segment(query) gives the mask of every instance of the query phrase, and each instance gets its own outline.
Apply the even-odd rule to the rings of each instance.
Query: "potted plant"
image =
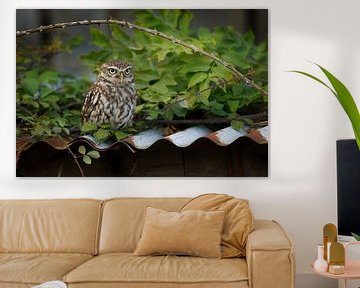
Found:
[[[294,70],[290,72],[298,73],[306,76],[320,83],[329,89],[335,96],[343,108],[349,119],[352,125],[357,145],[360,151],[360,115],[357,107],[352,95],[343,83],[339,80],[327,70],[321,66],[315,63],[321,70],[325,75],[331,84],[331,87],[324,82],[318,78],[306,72]],[[360,235],[353,233],[351,233],[354,238],[358,241],[360,241]]]

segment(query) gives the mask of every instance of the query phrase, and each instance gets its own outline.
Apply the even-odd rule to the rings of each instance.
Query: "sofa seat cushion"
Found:
[[[64,277],[64,281],[71,284],[82,283],[99,283],[103,282],[112,283],[137,283],[142,286],[142,282],[146,288],[148,283],[156,283],[160,285],[155,287],[162,287],[160,283],[208,283],[237,283],[238,287],[243,287],[237,282],[244,282],[247,288],[248,273],[246,263],[244,259],[210,259],[197,257],[183,256],[135,256],[130,253],[111,253],[98,256],[78,267]],[[201,287],[196,285],[193,287]]]
[[[93,256],[85,254],[59,253],[0,253],[0,288],[3,283],[34,284],[38,284],[53,280],[61,280],[63,276],[78,266],[92,258]]]

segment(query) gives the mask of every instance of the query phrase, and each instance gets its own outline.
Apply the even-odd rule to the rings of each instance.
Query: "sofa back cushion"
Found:
[[[97,250],[97,241],[101,212],[102,201],[87,199],[68,199],[64,200],[0,200],[0,252],[25,252],[29,253],[46,252],[78,253],[91,254],[96,254]]]
[[[103,211],[99,248],[99,253],[133,252],[141,236],[143,227],[146,207],[152,207],[169,211],[179,211],[183,205],[189,201],[189,198],[118,198],[105,201]]]

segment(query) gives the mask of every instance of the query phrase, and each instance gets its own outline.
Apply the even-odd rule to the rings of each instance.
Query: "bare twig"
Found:
[[[165,120],[143,120],[144,122],[158,124],[172,125],[191,124],[199,125],[200,124],[226,124],[231,123],[232,120],[227,118],[211,118],[207,119],[187,119]],[[240,120],[247,119],[256,120],[260,121],[265,120],[268,118],[268,113],[264,112],[263,113],[240,116],[236,117],[235,120]]]
[[[67,146],[67,149],[70,154],[73,158],[80,172],[82,177],[84,177],[85,176],[83,171],[81,167],[79,162],[78,161],[76,156],[72,151],[69,146],[68,148]]]
[[[237,70],[233,65],[212,53],[210,53],[192,44],[187,43],[174,37],[158,31],[156,30],[137,25],[127,21],[110,19],[104,20],[88,20],[84,19],[86,20],[52,24],[32,29],[25,30],[16,32],[16,36],[18,37],[48,30],[63,28],[63,29],[71,26],[88,25],[112,24],[119,25],[122,27],[126,27],[130,29],[134,29],[159,37],[171,42],[177,45],[179,45],[191,50],[195,53],[203,55],[209,58],[222,65],[230,71],[236,80],[244,82],[258,91],[262,94],[267,95],[268,93],[261,87]]]
[[[67,109],[74,107],[78,107],[77,106],[81,107],[82,104],[77,102],[71,102],[69,103],[64,105],[60,107],[61,112],[62,111],[66,109]]]
[[[25,112],[30,115],[33,115],[34,113],[24,107],[19,104],[16,104],[16,108],[17,108],[24,111]]]

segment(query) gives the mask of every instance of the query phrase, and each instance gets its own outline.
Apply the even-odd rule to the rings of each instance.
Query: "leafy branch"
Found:
[[[207,57],[222,65],[231,72],[235,79],[243,82],[252,87],[264,95],[268,94],[266,90],[261,87],[252,80],[247,77],[236,69],[233,65],[221,58],[217,56],[213,53],[210,53],[192,44],[186,43],[186,42],[172,36],[156,30],[157,29],[151,29],[122,20],[106,19],[108,20],[86,20],[78,21],[66,22],[53,24],[37,27],[39,28],[28,29],[16,32],[17,37],[28,35],[33,33],[37,33],[49,30],[62,28],[62,29],[73,26],[88,25],[112,24],[119,25],[122,27],[126,27],[130,29],[135,29],[147,33],[151,35],[156,36],[191,50],[195,54],[197,53]]]
[[[267,120],[267,96],[242,81],[238,81],[232,72],[223,65],[193,50],[194,46],[204,51],[211,51],[229,63],[246,78],[258,83],[267,91],[267,40],[255,44],[255,36],[251,30],[245,33],[240,33],[231,27],[216,27],[212,29],[202,27],[191,29],[192,13],[186,10],[137,10],[133,12],[135,27],[148,27],[152,33],[145,33],[135,28],[129,33],[120,25],[109,22],[109,29],[108,33],[92,25],[89,30],[92,49],[79,57],[80,62],[91,69],[95,69],[104,62],[116,59],[123,59],[133,64],[138,97],[132,130],[114,130],[105,125],[80,125],[80,110],[84,94],[90,84],[87,76],[80,77],[74,74],[51,69],[48,65],[48,58],[43,55],[53,56],[57,53],[67,53],[83,44],[84,37],[79,35],[64,42],[59,38],[51,38],[50,42],[37,46],[27,46],[25,39],[19,36],[61,27],[62,23],[41,27],[38,31],[34,29],[19,31],[17,39],[16,116],[18,136],[30,136],[29,141],[35,141],[56,135],[68,138],[77,137],[82,134],[92,134],[99,143],[112,139],[120,140],[154,126],[179,125],[181,129],[194,124],[204,124],[220,129],[229,124],[235,129],[239,129],[246,124],[251,127],[262,127]],[[176,36],[174,42],[185,41],[186,46],[154,36],[163,33]],[[80,25],[70,21],[70,26]],[[134,24],[126,22],[129,29]],[[79,154],[74,152],[76,157],[80,158]]]

